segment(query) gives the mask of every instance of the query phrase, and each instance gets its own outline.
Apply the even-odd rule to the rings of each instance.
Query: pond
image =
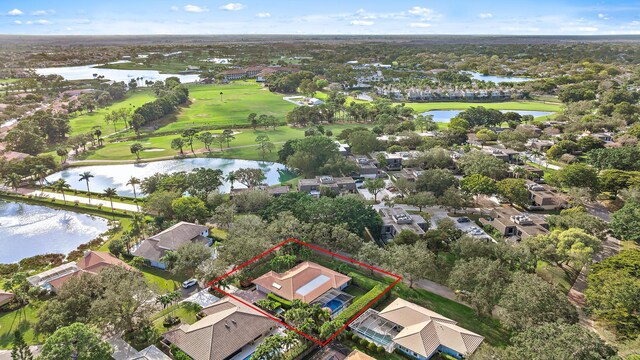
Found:
[[[0,200],[0,263],[13,263],[25,258],[48,253],[59,253],[66,254],[76,249],[79,245],[89,242],[108,229],[107,219],[69,211],[55,209],[43,206]]]
[[[486,75],[476,72],[466,71],[472,78],[476,80],[480,80],[488,82],[492,82],[497,84],[509,82],[524,82],[528,81],[535,80],[534,78],[520,77],[503,76],[493,75]]]
[[[95,78],[94,74],[98,76],[102,75],[106,79],[118,82],[124,81],[126,83],[133,79],[142,77],[142,81],[138,81],[138,86],[144,86],[144,82],[147,80],[153,81],[164,80],[169,77],[178,77],[182,83],[187,83],[194,82],[199,80],[199,74],[163,74],[156,70],[133,70],[111,69],[96,68],[97,64],[92,65],[43,68],[35,69],[36,73],[40,75],[47,75],[56,74],[60,75],[67,80],[83,80]]]
[[[156,173],[171,173],[181,171],[188,171],[200,167],[218,169],[222,170],[225,176],[230,172],[242,168],[261,168],[265,173],[267,185],[274,185],[293,179],[296,175],[287,170],[283,164],[276,163],[234,159],[212,158],[192,158],[179,160],[168,160],[145,163],[117,165],[102,165],[73,167],[51,175],[45,179],[50,182],[63,178],[68,182],[72,189],[86,190],[86,183],[78,180],[81,173],[88,171],[94,175],[89,184],[92,192],[101,192],[108,187],[114,187],[120,196],[133,196],[133,189],[125,184],[133,175],[141,180]],[[228,192],[230,185],[226,180],[220,188],[220,192]],[[235,181],[234,188],[243,188],[244,186]]]
[[[434,122],[448,122],[464,110],[432,110],[422,113],[422,115],[433,115]],[[534,118],[553,114],[553,112],[541,111],[535,111],[513,110],[499,110],[504,113],[509,112],[515,112],[521,115],[532,115]],[[477,106],[483,106],[480,102]]]

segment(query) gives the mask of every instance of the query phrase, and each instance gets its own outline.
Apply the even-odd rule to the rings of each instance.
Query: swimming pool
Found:
[[[342,301],[336,298],[335,298],[326,303],[325,306],[331,309],[332,314],[334,313],[341,308],[344,304]]]

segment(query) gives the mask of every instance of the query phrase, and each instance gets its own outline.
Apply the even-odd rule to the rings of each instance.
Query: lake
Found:
[[[79,245],[89,242],[108,229],[107,219],[48,207],[0,200],[0,263],[14,263],[24,258],[50,253],[61,253],[66,254],[76,249]]]
[[[432,110],[422,113],[422,115],[433,115],[434,122],[448,122],[464,110]],[[515,112],[521,115],[531,115],[535,118],[536,117],[545,116],[553,114],[553,112],[541,111],[534,111],[512,110],[499,110],[504,113],[509,112]],[[480,102],[477,106],[483,106]]]
[[[35,69],[36,73],[40,75],[47,75],[56,74],[60,75],[67,80],[79,80],[94,79],[94,74],[103,75],[106,79],[118,82],[124,81],[126,84],[132,79],[142,77],[143,81],[138,81],[138,86],[144,86],[144,80],[156,81],[160,80],[164,81],[167,77],[178,77],[182,83],[187,83],[194,82],[199,80],[199,74],[162,74],[156,70],[133,70],[111,69],[95,68],[98,64],[92,65],[43,68]]]
[[[141,180],[156,173],[171,173],[181,171],[188,171],[200,167],[218,169],[222,170],[225,176],[230,172],[242,168],[260,168],[265,172],[267,184],[274,185],[293,179],[296,175],[287,170],[283,164],[276,163],[234,159],[210,158],[192,158],[179,160],[168,160],[144,163],[117,165],[104,165],[73,167],[51,175],[45,179],[51,182],[61,178],[65,179],[73,189],[86,190],[86,183],[78,180],[81,173],[89,170],[95,177],[90,180],[90,188],[92,192],[101,192],[108,187],[114,187],[120,196],[133,196],[133,191],[131,187],[126,185],[131,176],[135,176]],[[220,188],[221,192],[228,192],[230,185],[226,180]],[[244,186],[236,182],[234,188],[243,188]]]
[[[520,77],[501,76],[495,75],[486,75],[476,72],[466,71],[472,78],[476,80],[480,80],[488,82],[492,82],[497,84],[509,82],[524,82],[528,81],[535,80],[534,78]]]

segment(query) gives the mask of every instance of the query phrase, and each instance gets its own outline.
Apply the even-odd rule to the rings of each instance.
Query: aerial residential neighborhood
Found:
[[[631,0],[602,1],[361,1],[310,3],[280,1],[40,1],[6,0],[0,3],[0,360],[457,360],[640,360],[640,4]]]

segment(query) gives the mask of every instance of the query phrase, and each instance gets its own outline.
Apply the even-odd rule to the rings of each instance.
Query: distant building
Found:
[[[209,246],[212,244],[212,239],[208,237],[208,227],[201,225],[185,222],[181,222],[155,235],[144,240],[132,251],[132,255],[141,257],[148,261],[150,265],[164,270],[167,266],[161,260],[168,251],[175,251],[181,246],[189,242],[199,242]]]
[[[344,157],[351,155],[351,152],[350,145],[346,143],[341,143],[341,142],[336,140],[335,142],[338,147],[338,150],[340,154]]]
[[[520,152],[515,150],[509,149],[502,149],[491,147],[485,147],[481,150],[490,154],[499,159],[511,164],[521,164],[523,163],[519,155],[521,154]]]
[[[403,208],[381,208],[379,211],[383,221],[383,225],[381,233],[383,241],[387,242],[392,240],[395,236],[403,230],[408,230],[422,236],[429,227],[429,223],[419,215],[407,213]]]
[[[508,206],[499,208],[492,210],[491,219],[480,218],[480,222],[484,225],[490,225],[496,229],[506,238],[510,238],[518,241],[524,238],[549,233],[549,225],[543,217],[536,215],[524,214],[512,207]]]
[[[321,192],[321,188],[325,187],[333,191],[338,194],[349,193],[355,193],[357,190],[356,184],[354,179],[350,177],[335,177],[326,175],[324,176],[317,176],[313,179],[300,179],[298,182],[298,191],[307,193],[314,196],[320,196]]]
[[[73,277],[76,277],[86,273],[95,275],[104,269],[113,266],[120,266],[129,270],[134,270],[130,265],[119,259],[109,253],[93,251],[90,250],[85,252],[83,257],[76,262],[67,263],[27,278],[28,283],[35,287],[41,287],[47,290],[55,292],[65,283]]]
[[[402,178],[407,180],[411,182],[415,182],[419,176],[423,173],[423,171],[418,169],[412,168],[403,168],[399,173],[395,174],[396,178],[398,179]]]
[[[531,210],[558,210],[566,208],[568,204],[564,196],[559,193],[556,189],[550,186],[531,182],[526,184],[529,194],[530,204],[528,208]]]
[[[359,168],[359,173],[360,177],[367,178],[375,178],[383,173],[378,167],[378,162],[365,156],[353,156],[351,160],[355,161]]]

